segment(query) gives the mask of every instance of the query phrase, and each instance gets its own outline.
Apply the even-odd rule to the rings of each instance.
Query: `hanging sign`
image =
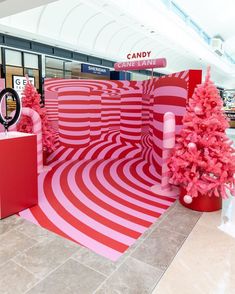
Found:
[[[151,52],[152,51],[142,51],[144,52],[131,53],[127,54],[127,58],[128,60],[132,59],[143,58],[148,57],[149,59]]]
[[[109,76],[110,72],[110,70],[106,68],[101,67],[93,65],[85,64],[81,64],[81,72],[86,73],[94,74],[98,75],[102,75]]]
[[[114,67],[116,71],[131,70],[151,69],[156,68],[161,68],[166,67],[166,65],[167,63],[165,58],[159,58],[157,59],[152,59],[140,60],[136,60],[124,62],[118,62],[114,64]]]
[[[13,76],[13,87],[14,89],[18,94],[21,99],[23,91],[27,82],[27,81],[26,77],[22,76]],[[35,81],[34,77],[28,77],[29,80],[32,85],[35,86]]]

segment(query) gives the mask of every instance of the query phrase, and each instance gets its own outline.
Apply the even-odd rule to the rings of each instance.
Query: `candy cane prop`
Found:
[[[172,112],[168,112],[164,114],[163,134],[163,159],[162,174],[162,178],[161,185],[162,189],[168,189],[170,188],[169,181],[169,169],[167,163],[168,160],[170,156],[171,150],[174,148],[175,144],[175,116]]]
[[[176,189],[173,190],[169,183],[169,169],[167,163],[168,160],[170,156],[172,148],[174,148],[175,144],[175,117],[174,113],[170,112],[168,112],[164,114],[163,125],[163,153],[162,158],[163,156],[162,173],[162,178],[161,183],[151,187],[151,189],[154,193],[162,195],[175,196],[178,194],[178,190]]]
[[[38,113],[32,109],[31,108],[23,107],[21,111],[21,114],[27,116],[31,118],[33,123],[33,128],[32,130],[35,135],[37,135],[37,157],[38,173],[42,172],[43,168],[43,163],[42,144],[42,130],[41,119]],[[16,125],[10,128],[11,131],[16,130]]]

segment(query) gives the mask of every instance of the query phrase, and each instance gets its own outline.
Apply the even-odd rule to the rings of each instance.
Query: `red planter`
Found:
[[[200,193],[198,197],[194,197],[192,203],[189,204],[185,203],[183,199],[184,197],[187,193],[185,189],[181,188],[181,191],[179,199],[180,203],[184,206],[190,209],[198,211],[206,212],[210,212],[220,210],[222,207],[222,198],[220,197],[213,196],[209,197],[208,195],[201,195]]]

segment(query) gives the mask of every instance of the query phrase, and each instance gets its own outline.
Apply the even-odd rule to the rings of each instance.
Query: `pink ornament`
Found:
[[[191,177],[189,178],[194,178],[196,174],[194,172],[190,172],[189,176]]]
[[[188,142],[188,146],[187,144],[189,150],[193,151],[197,149],[197,147],[195,143],[191,142],[189,144]]]
[[[202,113],[202,108],[200,106],[196,106],[194,109],[194,111],[197,115],[201,115]]]
[[[192,197],[189,195],[185,195],[183,199],[186,204],[188,204],[192,203]]]

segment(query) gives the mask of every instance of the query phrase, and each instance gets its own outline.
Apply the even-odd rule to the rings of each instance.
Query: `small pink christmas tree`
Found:
[[[233,192],[234,186],[235,160],[234,149],[230,140],[226,137],[225,130],[230,126],[222,108],[223,104],[216,87],[210,79],[209,69],[204,83],[197,86],[193,95],[189,100],[186,108],[187,112],[184,116],[183,121],[183,127],[176,141],[176,145],[169,163],[169,167],[171,172],[171,176],[170,183],[177,185],[181,185],[186,191],[188,203],[192,201],[193,197],[197,197],[200,193],[201,195],[216,196],[226,198],[226,188]]]
[[[50,124],[49,123],[47,118],[46,109],[41,107],[40,104],[40,95],[37,91],[35,87],[31,84],[29,80],[27,78],[27,82],[24,89],[22,97],[22,106],[30,108],[36,111],[40,116],[42,124],[42,134],[43,150],[50,153],[51,152],[56,149],[55,148],[55,143],[56,135],[54,130]],[[21,132],[32,133],[32,120],[28,117],[23,115],[17,126],[17,130]]]

